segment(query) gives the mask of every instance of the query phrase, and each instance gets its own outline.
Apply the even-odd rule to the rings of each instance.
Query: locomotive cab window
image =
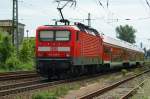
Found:
[[[40,31],[40,35],[39,33],[40,37],[40,40],[43,41],[52,41],[54,38],[54,32],[52,31]]]
[[[56,41],[68,41],[70,38],[70,32],[68,31],[56,31]]]
[[[70,32],[68,31],[58,31],[54,30],[56,31],[40,31],[39,34],[39,40],[42,41],[69,41],[70,39]]]

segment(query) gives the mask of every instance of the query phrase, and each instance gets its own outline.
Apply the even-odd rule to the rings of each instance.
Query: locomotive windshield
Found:
[[[39,37],[40,41],[69,41],[70,39],[70,32],[68,31],[40,31],[39,33]]]

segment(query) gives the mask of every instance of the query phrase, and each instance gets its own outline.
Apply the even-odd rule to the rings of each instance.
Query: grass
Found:
[[[68,84],[64,85],[62,85],[50,90],[41,92],[41,91],[37,93],[33,94],[32,99],[57,99],[62,96],[66,95],[70,90],[76,90],[80,88],[79,84],[73,84],[75,85],[70,84],[66,85]]]
[[[35,66],[34,68],[35,64],[34,61],[28,61],[30,62],[20,64],[19,69],[24,70],[34,70]]]
[[[150,67],[150,61],[148,61],[143,64]]]
[[[122,76],[125,76],[126,75],[128,71],[126,69],[122,69],[121,72],[122,72]]]
[[[148,58],[144,60],[146,63],[150,63],[150,58]]]
[[[8,72],[13,71],[26,70],[26,71],[29,70],[34,70],[35,63],[33,63],[35,62],[31,60],[31,61],[25,63],[21,62],[20,63],[15,65],[9,64],[0,64],[0,72]]]

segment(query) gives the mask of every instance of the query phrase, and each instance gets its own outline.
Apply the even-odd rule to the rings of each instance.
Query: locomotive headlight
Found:
[[[51,51],[51,48],[49,47],[38,47],[38,51]]]
[[[69,52],[70,51],[70,47],[58,47],[58,51],[64,51]]]

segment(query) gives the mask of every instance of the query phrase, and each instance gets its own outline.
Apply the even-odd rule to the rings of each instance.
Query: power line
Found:
[[[110,4],[110,2],[111,1],[107,0],[107,5],[106,3],[107,8],[109,8]],[[120,18],[117,20],[128,20],[128,19],[131,20],[135,20],[133,19],[126,18],[126,19],[120,19]],[[101,1],[101,2],[104,8],[105,7],[104,11],[105,10],[106,10],[106,7],[104,6],[104,2],[102,2],[102,0]],[[43,10],[43,11],[39,11],[43,13],[44,12],[44,13],[47,12]],[[103,19],[96,19],[99,20],[105,20]],[[138,19],[141,20],[147,20],[145,19]],[[89,12],[87,11],[86,10],[87,13],[86,14]],[[34,6],[32,5],[31,5],[29,6]],[[49,15],[47,14],[46,14],[44,15]],[[41,10],[43,9],[39,9]],[[80,10],[81,10],[81,9],[80,8]],[[110,9],[107,9],[108,10]],[[117,18],[116,17],[116,19],[117,19]],[[108,23],[107,22],[107,24],[108,24]]]
[[[147,5],[148,5],[149,9],[150,8],[150,4],[148,0],[145,0]]]
[[[34,8],[32,7],[37,7],[39,5],[35,5],[25,1],[20,2],[24,5],[23,6],[28,8],[30,7]],[[42,9],[38,9],[39,12],[45,15],[49,15],[50,14],[46,13],[47,11]]]
[[[106,8],[102,5],[104,4],[100,1],[102,0],[97,0],[99,1],[99,5],[104,8]]]

